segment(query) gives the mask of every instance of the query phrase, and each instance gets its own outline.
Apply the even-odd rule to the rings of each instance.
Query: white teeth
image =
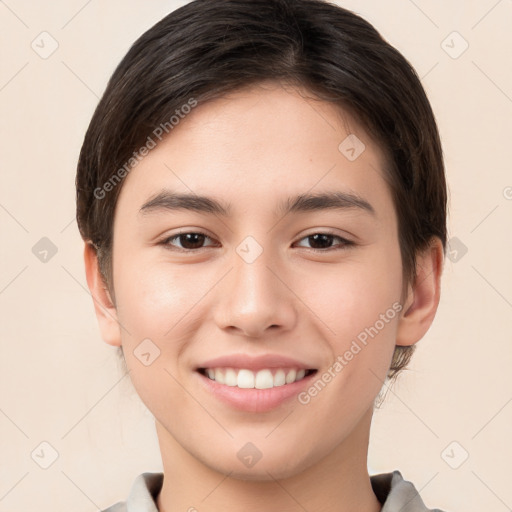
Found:
[[[297,369],[278,369],[274,371],[267,369],[263,369],[256,372],[247,369],[219,368],[207,368],[206,373],[209,378],[227,386],[249,389],[253,388],[260,389],[267,389],[293,383],[304,378],[306,371],[305,369],[295,370]]]
[[[238,384],[237,377],[237,373],[232,368],[228,368],[225,373],[225,381],[224,383],[229,386],[237,386]]]
[[[272,374],[270,370],[262,370],[257,372],[255,380],[255,389],[266,389],[274,387],[274,383]]]
[[[224,378],[224,371],[223,373],[221,369],[216,369],[215,372],[215,380],[220,383],[224,384],[225,383]]]
[[[255,378],[254,374],[252,371],[244,369],[240,369],[238,373],[237,386],[240,388],[254,388]]]
[[[293,369],[289,371],[286,376],[286,384],[289,384],[294,382],[296,378],[296,370]]]
[[[280,369],[275,372],[273,383],[275,387],[283,385],[286,383],[286,376],[284,370]]]

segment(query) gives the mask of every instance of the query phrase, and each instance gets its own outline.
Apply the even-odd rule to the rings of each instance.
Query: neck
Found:
[[[156,502],[159,512],[197,511],[222,512],[239,511],[242,507],[245,512],[275,511],[286,512],[301,512],[308,510],[327,512],[351,512],[355,510],[363,512],[380,512],[382,507],[373,492],[367,469],[367,459],[369,435],[372,413],[370,408],[347,437],[324,458],[301,471],[291,472],[290,476],[278,479],[271,477],[272,471],[265,472],[269,476],[254,480],[234,478],[220,472],[205,464],[192,455],[179,444],[164,426],[157,421],[156,426],[164,469],[164,481]]]

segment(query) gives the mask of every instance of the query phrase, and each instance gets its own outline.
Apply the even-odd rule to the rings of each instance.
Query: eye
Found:
[[[209,236],[203,233],[199,232],[184,232],[172,236],[167,238],[160,243],[175,249],[173,242],[178,240],[181,246],[176,248],[179,250],[186,251],[191,251],[203,248],[202,245],[206,239],[212,240]]]
[[[338,250],[347,248],[347,247],[355,245],[354,242],[352,242],[332,233],[325,233],[314,233],[303,238],[300,240],[307,240],[314,246],[309,249],[320,252],[327,252],[333,250]],[[332,239],[338,239],[342,243],[337,246],[331,246]],[[319,246],[321,247],[314,247]]]

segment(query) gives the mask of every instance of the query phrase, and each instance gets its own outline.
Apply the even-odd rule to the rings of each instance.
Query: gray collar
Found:
[[[404,480],[400,472],[396,470],[391,473],[383,473],[370,476],[372,488],[377,498],[383,505],[381,512],[444,512],[439,509],[428,509],[425,505],[415,487],[411,482]],[[163,481],[163,473],[144,472],[135,478],[130,493],[126,502],[120,502],[110,507],[102,512],[158,512],[156,505],[156,499],[162,487]]]

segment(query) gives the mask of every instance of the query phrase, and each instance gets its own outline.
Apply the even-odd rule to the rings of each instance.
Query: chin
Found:
[[[230,478],[242,481],[249,481],[253,482],[258,481],[262,482],[280,480],[294,476],[298,471],[283,470],[283,468],[273,467],[272,466],[266,469],[262,468],[256,469],[255,467],[244,470],[232,470],[232,472],[228,472]]]
[[[292,477],[303,471],[306,467],[306,461],[299,461],[294,457],[289,456],[279,459],[267,457],[264,456],[251,467],[244,468],[243,463],[238,461],[234,464],[219,466],[218,463],[210,467],[215,470],[232,478],[244,481],[271,481],[284,479]]]

